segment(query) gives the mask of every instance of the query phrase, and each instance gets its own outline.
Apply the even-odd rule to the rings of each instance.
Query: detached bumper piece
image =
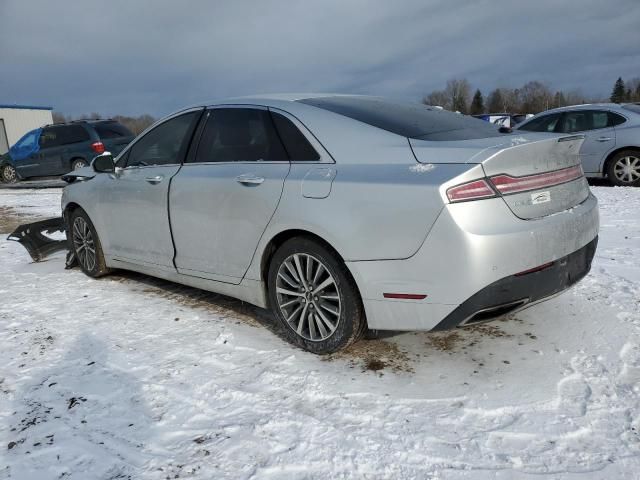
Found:
[[[500,317],[516,310],[527,304],[539,301],[557,294],[567,289],[585,277],[589,273],[599,237],[595,237],[591,242],[580,249],[540,269],[536,269],[507,277],[497,281],[481,290],[460,305],[435,327],[432,331],[446,330],[451,328],[485,322]]]
[[[9,240],[17,241],[25,247],[34,262],[41,261],[53,253],[64,250],[68,248],[67,240],[55,240],[45,235],[60,232],[65,233],[65,226],[63,217],[44,220],[19,226],[15,231],[8,236]]]

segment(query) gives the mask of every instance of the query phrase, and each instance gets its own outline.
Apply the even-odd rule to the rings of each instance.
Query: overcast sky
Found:
[[[277,92],[331,92],[376,94],[419,101],[428,91],[443,88],[447,78],[465,77],[486,95],[493,86],[517,87],[529,80],[541,80],[556,89],[580,89],[587,95],[608,96],[616,78],[640,77],[640,0],[571,0],[481,1],[477,0],[367,1],[362,0],[240,1],[60,1],[0,0],[0,103],[47,104],[64,113],[142,114],[162,115],[188,104],[230,96]]]

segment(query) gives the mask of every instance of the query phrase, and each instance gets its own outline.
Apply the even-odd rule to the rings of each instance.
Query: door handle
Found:
[[[157,184],[161,182],[164,178],[165,177],[161,175],[157,175],[159,176],[147,177],[145,179],[146,181],[151,184]]]
[[[613,139],[610,137],[600,137],[596,139],[599,142],[605,142],[610,141]]]
[[[236,179],[237,182],[246,185],[258,185],[263,183],[265,179],[266,178],[262,177],[252,174],[245,174],[237,176]]]

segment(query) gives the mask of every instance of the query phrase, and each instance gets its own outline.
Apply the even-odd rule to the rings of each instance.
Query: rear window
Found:
[[[502,136],[497,127],[482,120],[420,104],[398,102],[372,97],[363,97],[337,96],[303,99],[298,101],[302,103],[324,109],[391,132],[408,138],[437,141],[458,140]]]
[[[92,125],[101,139],[106,139],[122,137],[133,136],[133,133],[120,123],[116,122],[107,122],[103,123],[97,123]]]
[[[640,104],[626,104],[622,106],[622,108],[636,113],[640,114]]]

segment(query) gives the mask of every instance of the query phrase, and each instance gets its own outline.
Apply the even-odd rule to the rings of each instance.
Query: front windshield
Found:
[[[42,129],[38,129],[27,133],[15,144],[11,148],[9,152],[13,160],[20,160],[29,156],[39,150],[39,145],[38,140]]]

